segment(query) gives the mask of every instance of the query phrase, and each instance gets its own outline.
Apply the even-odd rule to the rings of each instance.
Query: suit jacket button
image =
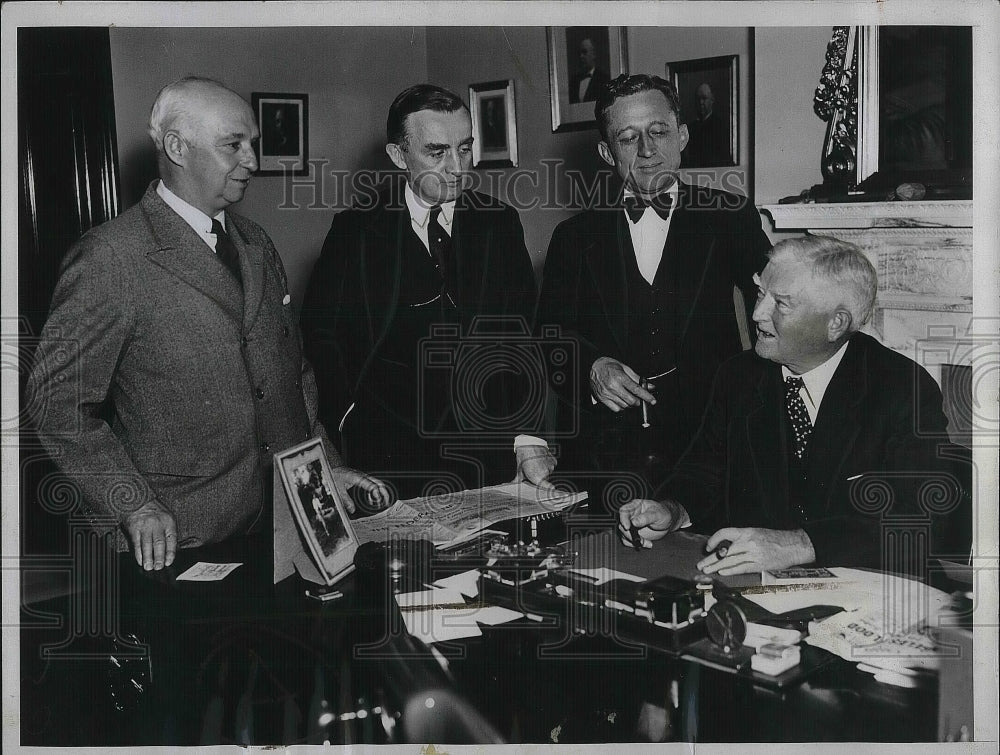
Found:
[[[263,390],[261,389],[257,389],[256,394],[255,394],[258,399],[263,399],[265,394]]]
[[[286,325],[282,327],[282,332],[285,337],[287,337],[290,335],[290,331],[289,327]]]
[[[248,344],[248,340],[246,337],[242,337],[240,341],[241,347],[245,348]]]
[[[270,445],[267,443],[261,443],[260,447],[261,451],[266,452],[270,451]]]

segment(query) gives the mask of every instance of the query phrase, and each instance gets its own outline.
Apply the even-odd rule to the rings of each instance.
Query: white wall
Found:
[[[385,119],[389,104],[400,90],[427,77],[427,51],[423,27],[293,28],[111,28],[111,41],[117,127],[124,207],[137,201],[155,174],[155,160],[146,129],[149,109],[157,91],[167,83],[188,73],[218,78],[249,100],[251,92],[297,92],[309,95],[309,158],[328,160],[325,172],[391,167],[384,151]],[[334,214],[347,205],[344,197],[336,197],[334,180],[325,177],[322,191],[296,189],[293,197],[299,209],[285,209],[286,178],[256,176],[238,210],[262,225],[275,242],[288,273],[294,301],[298,304]]]
[[[791,196],[822,182],[820,166],[826,123],[814,114],[812,107],[813,96],[825,62],[826,46],[832,35],[833,27],[757,27],[754,36],[755,65],[754,146],[755,155],[754,196],[757,205],[776,204],[782,197]],[[796,234],[772,234],[772,240]],[[765,219],[765,229],[771,231],[769,220]]]

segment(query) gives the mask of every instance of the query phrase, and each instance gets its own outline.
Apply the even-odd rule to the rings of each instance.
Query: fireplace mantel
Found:
[[[852,229],[930,227],[972,228],[972,201],[919,201],[914,202],[817,203],[767,205],[761,208],[770,215],[774,222],[776,230],[808,229],[818,231],[825,229]]]

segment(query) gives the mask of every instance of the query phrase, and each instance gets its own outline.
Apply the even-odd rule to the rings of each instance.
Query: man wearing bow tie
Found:
[[[376,472],[403,498],[508,481],[516,474],[542,483],[554,464],[543,440],[518,434],[539,427],[544,415],[544,381],[517,356],[532,360],[531,350],[518,352],[518,336],[529,337],[537,290],[517,211],[494,198],[468,189],[473,139],[470,112],[458,95],[427,83],[400,92],[388,110],[386,151],[395,166],[405,173],[405,185],[390,184],[376,196],[364,196],[334,219],[310,280],[301,317],[307,352],[316,369],[320,396],[320,417],[331,428],[340,428],[343,451],[350,464]]]
[[[673,86],[659,77],[641,74],[616,78],[596,98],[595,113],[601,136],[597,151],[624,182],[624,202],[587,210],[556,227],[546,257],[538,323],[561,325],[564,336],[576,339],[579,353],[577,403],[570,403],[561,386],[560,427],[580,430],[561,465],[612,472],[633,472],[654,483],[663,478],[694,434],[706,402],[711,379],[720,362],[741,350],[741,336],[734,306],[734,285],[752,298],[752,275],[762,269],[768,244],[755,209],[744,197],[681,183],[677,173],[688,138],[686,126],[679,123],[679,101]]]
[[[187,76],[162,88],[152,107],[148,129],[156,149],[160,174],[137,205],[85,235],[65,257],[29,382],[30,402],[45,409],[38,413],[38,434],[59,469],[77,489],[97,524],[115,528],[118,550],[130,549],[145,570],[159,570],[172,564],[177,549],[237,539],[270,548],[273,453],[326,433],[317,419],[316,388],[311,368],[303,357],[281,259],[262,228],[228,208],[241,200],[258,165],[253,148],[260,134],[251,108],[240,96],[214,80]],[[326,448],[335,474],[346,487],[359,486],[379,503],[388,496],[381,482],[344,466],[327,438]]]

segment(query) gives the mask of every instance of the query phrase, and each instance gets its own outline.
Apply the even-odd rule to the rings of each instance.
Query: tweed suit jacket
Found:
[[[271,241],[259,226],[233,212],[226,212],[227,230],[239,254],[244,291],[195,231],[157,195],[154,181],[136,206],[84,235],[65,257],[29,383],[40,438],[62,473],[78,488],[87,507],[99,522],[113,525],[144,502],[155,499],[175,516],[179,547],[193,547],[247,532],[268,508],[273,453],[325,432],[317,420],[316,388],[311,369],[303,357],[296,318],[288,296],[284,267]],[[128,547],[119,533],[118,548]],[[339,461],[327,440],[327,452]]]
[[[917,526],[930,534],[929,549],[941,555],[942,534],[951,529],[951,519],[960,515],[970,471],[951,452],[940,389],[923,368],[864,334],[855,333],[824,395],[804,459],[805,485],[797,489],[790,480],[791,441],[780,365],[745,351],[720,367],[700,430],[657,496],[684,504],[696,528],[708,534],[724,526],[804,530],[813,542],[817,564],[825,566],[861,566],[913,573],[914,563],[894,563],[893,541],[903,530]]]

